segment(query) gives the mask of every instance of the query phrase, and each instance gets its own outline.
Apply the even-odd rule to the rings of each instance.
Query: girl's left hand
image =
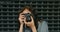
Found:
[[[34,21],[34,20],[32,16],[31,17],[31,21],[29,22],[26,21],[26,17],[24,20],[25,25],[26,25],[32,29],[33,29],[34,26],[35,28]]]

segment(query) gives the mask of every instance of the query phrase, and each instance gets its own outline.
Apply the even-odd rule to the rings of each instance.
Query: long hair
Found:
[[[21,13],[26,9],[28,9],[31,13],[34,20],[34,24],[37,30],[38,26],[38,21],[36,20],[37,18],[35,14],[35,10],[34,12],[31,8],[32,7],[26,6],[21,10],[20,9],[19,15]],[[19,16],[18,15],[18,17],[19,17]],[[20,26],[20,23],[19,24]]]

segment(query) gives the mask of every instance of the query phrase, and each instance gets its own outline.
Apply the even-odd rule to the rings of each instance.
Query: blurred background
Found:
[[[30,6],[31,4],[31,8],[32,6],[34,10],[38,17],[41,18],[42,16],[43,20],[44,20],[48,22],[48,24],[49,32],[60,32],[60,0],[0,0],[0,32],[18,32],[18,14],[19,10],[20,10],[26,5]]]

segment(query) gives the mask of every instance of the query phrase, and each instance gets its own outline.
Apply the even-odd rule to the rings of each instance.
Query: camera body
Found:
[[[32,21],[31,20],[31,14],[29,13],[27,13],[22,15],[25,15],[27,23],[28,22]]]

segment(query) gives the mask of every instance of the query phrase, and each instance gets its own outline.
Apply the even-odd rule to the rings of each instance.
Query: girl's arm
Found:
[[[19,30],[19,32],[23,32],[23,24],[21,24]]]
[[[37,32],[36,28],[34,27],[36,26],[32,27],[32,32]]]

